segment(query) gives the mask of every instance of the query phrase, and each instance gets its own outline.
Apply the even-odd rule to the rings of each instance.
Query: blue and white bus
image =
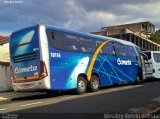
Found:
[[[100,86],[110,85],[122,83],[139,82],[140,79],[144,79],[144,74],[142,70],[142,64],[141,51],[139,47],[134,44],[130,42],[118,39],[107,37],[100,36],[77,32],[62,28],[43,25],[41,24],[21,29],[13,32],[10,38],[10,54],[11,64],[10,68],[11,74],[11,78],[13,85],[14,91],[25,91],[48,90],[64,90],[75,89],[80,94],[84,93],[88,89],[93,92],[98,90]]]

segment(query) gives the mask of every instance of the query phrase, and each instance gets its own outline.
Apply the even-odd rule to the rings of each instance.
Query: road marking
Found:
[[[150,83],[145,83],[149,85],[154,84],[158,84],[160,82],[148,82]]]
[[[150,85],[154,83],[152,82],[148,83],[145,84]]]
[[[2,108],[4,109],[0,109],[0,111],[3,111],[7,109],[8,108]]]
[[[44,102],[34,102],[36,103],[32,103],[21,105],[19,106],[27,106],[39,104]]]
[[[76,98],[78,96],[71,96],[67,97],[59,98],[63,100],[64,99]]]
[[[105,90],[99,90],[98,92],[90,93],[86,93],[82,95],[77,95],[75,96],[63,97],[59,99],[65,100],[66,98],[66,100],[68,99],[72,99],[76,98],[74,99],[78,98],[92,96],[103,94],[108,93],[120,91],[124,90],[131,89],[139,87],[143,87],[145,85],[135,85],[137,86],[132,86],[122,87],[118,87],[113,89]]]
[[[150,109],[147,107],[139,107],[135,108],[131,108],[128,110],[132,113],[139,113],[148,112]]]

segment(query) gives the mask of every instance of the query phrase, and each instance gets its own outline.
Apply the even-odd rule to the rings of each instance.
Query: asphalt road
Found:
[[[114,114],[124,114],[131,113],[129,114],[142,113],[147,113],[157,108],[160,108],[160,81],[156,82],[145,83],[140,85],[129,85],[118,87],[111,88],[107,88],[103,89],[98,92],[94,93],[87,93],[83,95],[62,95],[62,96],[46,98],[42,99],[38,99],[16,102],[11,103],[0,106],[0,112],[7,113],[5,112],[10,112],[14,114],[22,114],[26,115],[25,117],[30,115],[32,117],[39,116],[39,118],[42,117],[54,117],[56,118],[60,116],[65,117],[71,118],[71,117],[75,118],[76,116],[80,118],[82,115],[82,117],[91,118],[109,118],[109,116],[117,116]],[[157,119],[159,119],[160,115],[158,115]],[[113,114],[115,115],[107,115],[109,114]],[[33,113],[35,116],[32,116]],[[116,115],[119,116],[123,116],[121,115]]]

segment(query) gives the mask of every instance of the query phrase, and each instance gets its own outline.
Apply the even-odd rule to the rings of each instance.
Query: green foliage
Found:
[[[156,33],[151,34],[150,39],[149,37],[150,40],[159,44],[160,44],[160,29],[155,32]]]

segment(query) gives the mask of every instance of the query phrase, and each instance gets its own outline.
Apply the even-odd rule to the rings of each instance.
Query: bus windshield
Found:
[[[153,55],[155,62],[160,62],[160,53],[153,53]]]

